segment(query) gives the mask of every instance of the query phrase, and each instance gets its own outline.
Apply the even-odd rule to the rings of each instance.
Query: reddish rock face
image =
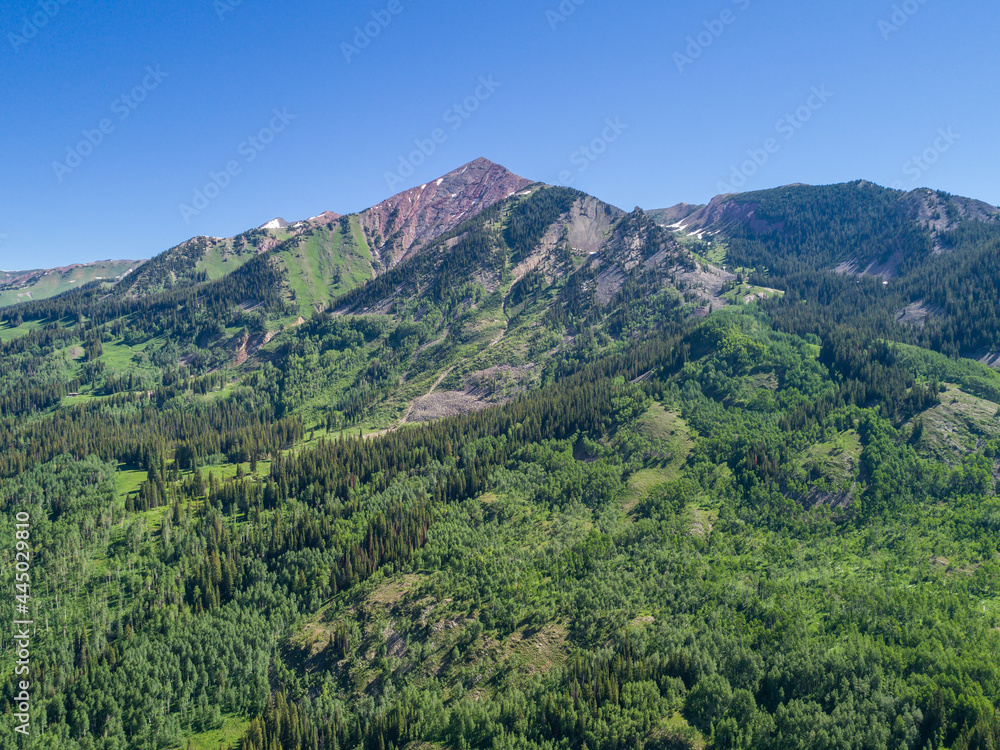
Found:
[[[393,267],[424,245],[458,226],[462,222],[528,186],[531,182],[484,158],[480,158],[434,181],[413,188],[390,198],[360,214],[362,226],[378,259],[386,269]]]

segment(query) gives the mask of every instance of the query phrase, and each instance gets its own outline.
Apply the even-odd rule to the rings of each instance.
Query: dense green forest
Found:
[[[884,189],[867,182],[804,189],[792,187],[741,195],[738,200],[755,205],[755,223],[728,227],[724,232],[730,263],[753,270],[754,282],[788,291],[786,295],[768,302],[775,325],[790,332],[824,334],[831,325],[841,324],[956,356],[978,356],[1000,349],[1000,211],[995,209],[989,222],[965,215],[951,195],[927,191],[925,214],[920,222],[913,217],[922,196]],[[924,313],[916,325],[899,324],[901,316],[911,304]],[[870,274],[859,276],[846,270],[860,272],[870,268]]]
[[[696,241],[678,242],[640,211],[612,219],[599,252],[576,248],[567,214],[583,194],[541,187],[488,208],[367,284],[341,290],[306,317],[288,266],[311,237],[280,238],[263,251],[259,233],[229,244],[234,270],[215,278],[203,268],[208,245],[185,245],[118,287],[97,285],[0,310],[0,551],[5,577],[4,622],[31,619],[31,735],[15,733],[16,658],[7,638],[0,659],[0,750],[601,750],[697,748],[985,749],[1000,746],[1000,463],[1000,374],[957,353],[996,344],[988,275],[969,270],[998,252],[994,227],[963,219],[937,239],[950,247],[953,274],[930,274],[935,238],[914,228],[885,195],[854,184],[808,198],[754,196],[774,234],[731,226],[724,240],[730,265],[785,296],[728,306],[711,296],[713,274]],[[30,516],[30,616],[15,615],[17,514]],[[849,258],[882,260],[913,252],[890,282],[829,271]],[[920,299],[950,312],[921,328],[896,321],[895,311]],[[316,232],[333,249],[358,243],[351,216]]]

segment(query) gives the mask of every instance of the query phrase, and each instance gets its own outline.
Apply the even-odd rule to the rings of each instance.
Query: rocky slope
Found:
[[[528,187],[532,182],[484,158],[479,158],[433,181],[402,192],[360,213],[362,227],[377,262],[385,269],[393,268],[420,247],[458,226],[461,222]]]
[[[756,218],[757,202],[744,200],[740,195],[718,195],[706,206],[696,207],[692,212],[687,212],[688,204],[680,204],[672,208],[651,212],[660,223],[676,231],[682,231],[700,238],[716,234],[734,225],[747,224],[755,231],[762,232],[776,230],[780,231],[781,225],[771,225]],[[674,216],[681,216],[674,221],[668,220]]]

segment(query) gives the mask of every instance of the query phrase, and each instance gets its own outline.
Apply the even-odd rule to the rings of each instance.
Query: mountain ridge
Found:
[[[115,283],[143,264],[145,260],[109,259],[82,263],[76,263],[48,269],[32,269],[16,271],[0,271],[0,307],[28,300],[47,299],[94,281]]]
[[[767,224],[755,216],[759,203],[752,200],[745,200],[745,196],[789,190],[852,185],[869,186],[899,194],[900,201],[910,207],[915,216],[939,232],[955,226],[955,218],[947,216],[948,206],[952,205],[959,218],[967,218],[988,223],[1000,222],[1000,208],[981,200],[949,194],[929,188],[918,188],[904,192],[882,187],[863,179],[851,182],[834,184],[827,186],[814,186],[803,183],[794,183],[773,188],[741,193],[728,193],[716,195],[708,204],[697,205],[682,203],[663,209],[653,209],[647,212],[664,225],[700,238],[707,232],[718,232],[733,224],[747,224],[756,232],[780,231],[780,227]],[[940,220],[930,218],[935,212],[946,212],[946,217]]]

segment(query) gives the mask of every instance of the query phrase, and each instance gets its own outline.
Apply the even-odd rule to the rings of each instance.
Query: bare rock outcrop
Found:
[[[484,158],[480,158],[435,180],[400,193],[360,213],[361,223],[376,258],[386,269],[396,266],[424,245],[457,227],[460,223],[529,186],[531,182]]]

